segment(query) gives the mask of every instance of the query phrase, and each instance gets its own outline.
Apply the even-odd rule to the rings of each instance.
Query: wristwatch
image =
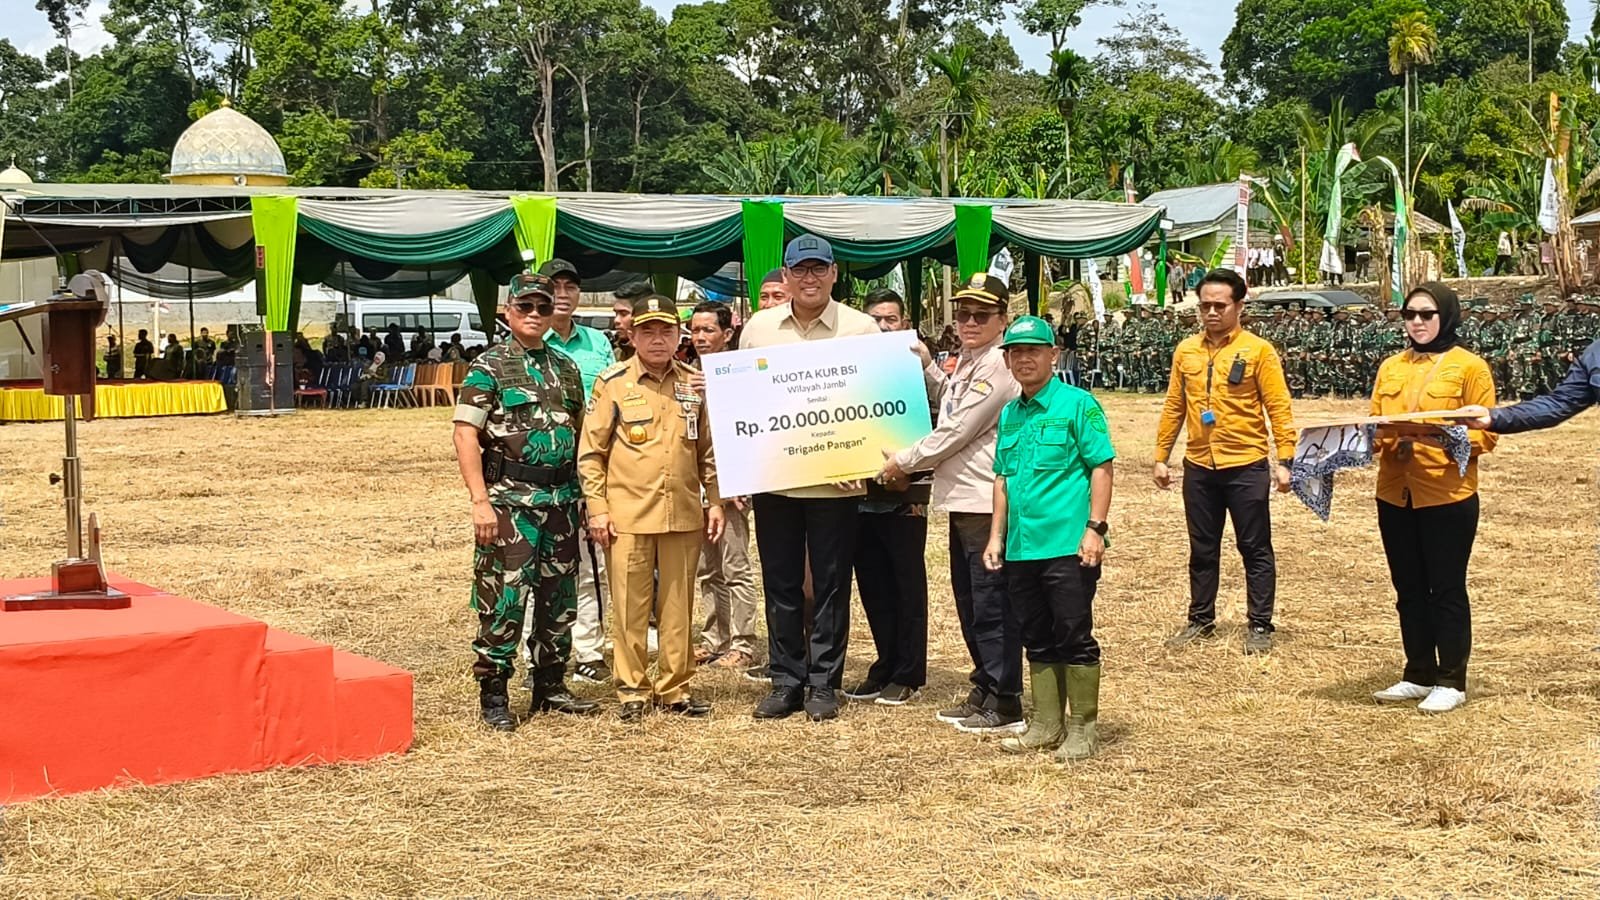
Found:
[[[1087,528],[1094,531],[1103,538],[1106,537],[1109,529],[1108,522],[1090,519],[1086,523]]]

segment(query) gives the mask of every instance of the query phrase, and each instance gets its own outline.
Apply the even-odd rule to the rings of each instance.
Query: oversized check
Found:
[[[910,349],[916,334],[906,331],[724,352],[704,357],[708,411],[715,450],[720,492],[725,496],[745,495],[868,478],[881,471],[885,451],[907,447],[932,431],[920,359]]]

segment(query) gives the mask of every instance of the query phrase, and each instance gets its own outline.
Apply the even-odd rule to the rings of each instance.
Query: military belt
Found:
[[[575,477],[575,466],[571,464],[556,466],[531,465],[508,459],[501,453],[492,451],[484,453],[484,471],[485,481],[491,484],[506,480],[545,486],[558,486],[569,482]]]

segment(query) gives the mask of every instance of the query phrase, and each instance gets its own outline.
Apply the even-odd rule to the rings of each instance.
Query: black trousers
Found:
[[[1022,642],[1029,662],[1036,664],[1094,665],[1100,662],[1100,647],[1093,635],[1092,605],[1101,571],[1101,566],[1083,567],[1077,555],[1041,560],[1007,561],[1004,570],[1007,576],[1009,594],[1020,618]]]
[[[773,687],[841,687],[848,640],[852,561],[855,554],[859,498],[799,499],[776,494],[757,494],[753,499],[769,641],[769,655]],[[811,567],[814,601],[813,620],[808,643],[805,626],[804,573],[807,558]]]
[[[951,579],[961,631],[974,666],[970,679],[974,687],[969,698],[972,702],[1008,713],[1020,713],[1022,688],[1022,648],[1020,623],[1011,602],[1004,572],[991,572],[983,566],[982,553],[987,544],[992,516],[988,514],[951,513],[949,527]]]
[[[1225,515],[1232,519],[1237,545],[1244,563],[1247,583],[1247,615],[1250,625],[1272,629],[1276,578],[1275,556],[1271,540],[1270,507],[1272,475],[1270,459],[1232,468],[1211,469],[1185,461],[1182,491],[1190,543],[1189,571],[1191,600],[1188,615],[1189,623],[1205,625],[1215,622],[1215,605],[1219,576],[1221,544]]]
[[[867,672],[868,680],[919,689],[926,683],[928,614],[928,596],[926,559],[927,517],[889,513],[861,513],[853,567],[863,606],[878,656]]]
[[[1479,500],[1477,494],[1455,503],[1423,508],[1401,507],[1378,500],[1378,525],[1397,598],[1397,606],[1406,661],[1403,678],[1416,684],[1466,690],[1466,671],[1471,642],[1471,619],[1466,583],[1467,569],[1479,517]]]

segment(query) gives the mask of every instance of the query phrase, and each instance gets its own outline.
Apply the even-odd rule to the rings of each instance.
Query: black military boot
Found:
[[[484,723],[494,730],[504,732],[514,731],[516,726],[508,707],[509,701],[506,677],[502,676],[479,678],[481,715]]]
[[[543,712],[556,712],[574,715],[590,715],[599,711],[600,705],[598,701],[581,699],[572,694],[561,682],[553,685],[535,687],[530,706],[530,716]]]

